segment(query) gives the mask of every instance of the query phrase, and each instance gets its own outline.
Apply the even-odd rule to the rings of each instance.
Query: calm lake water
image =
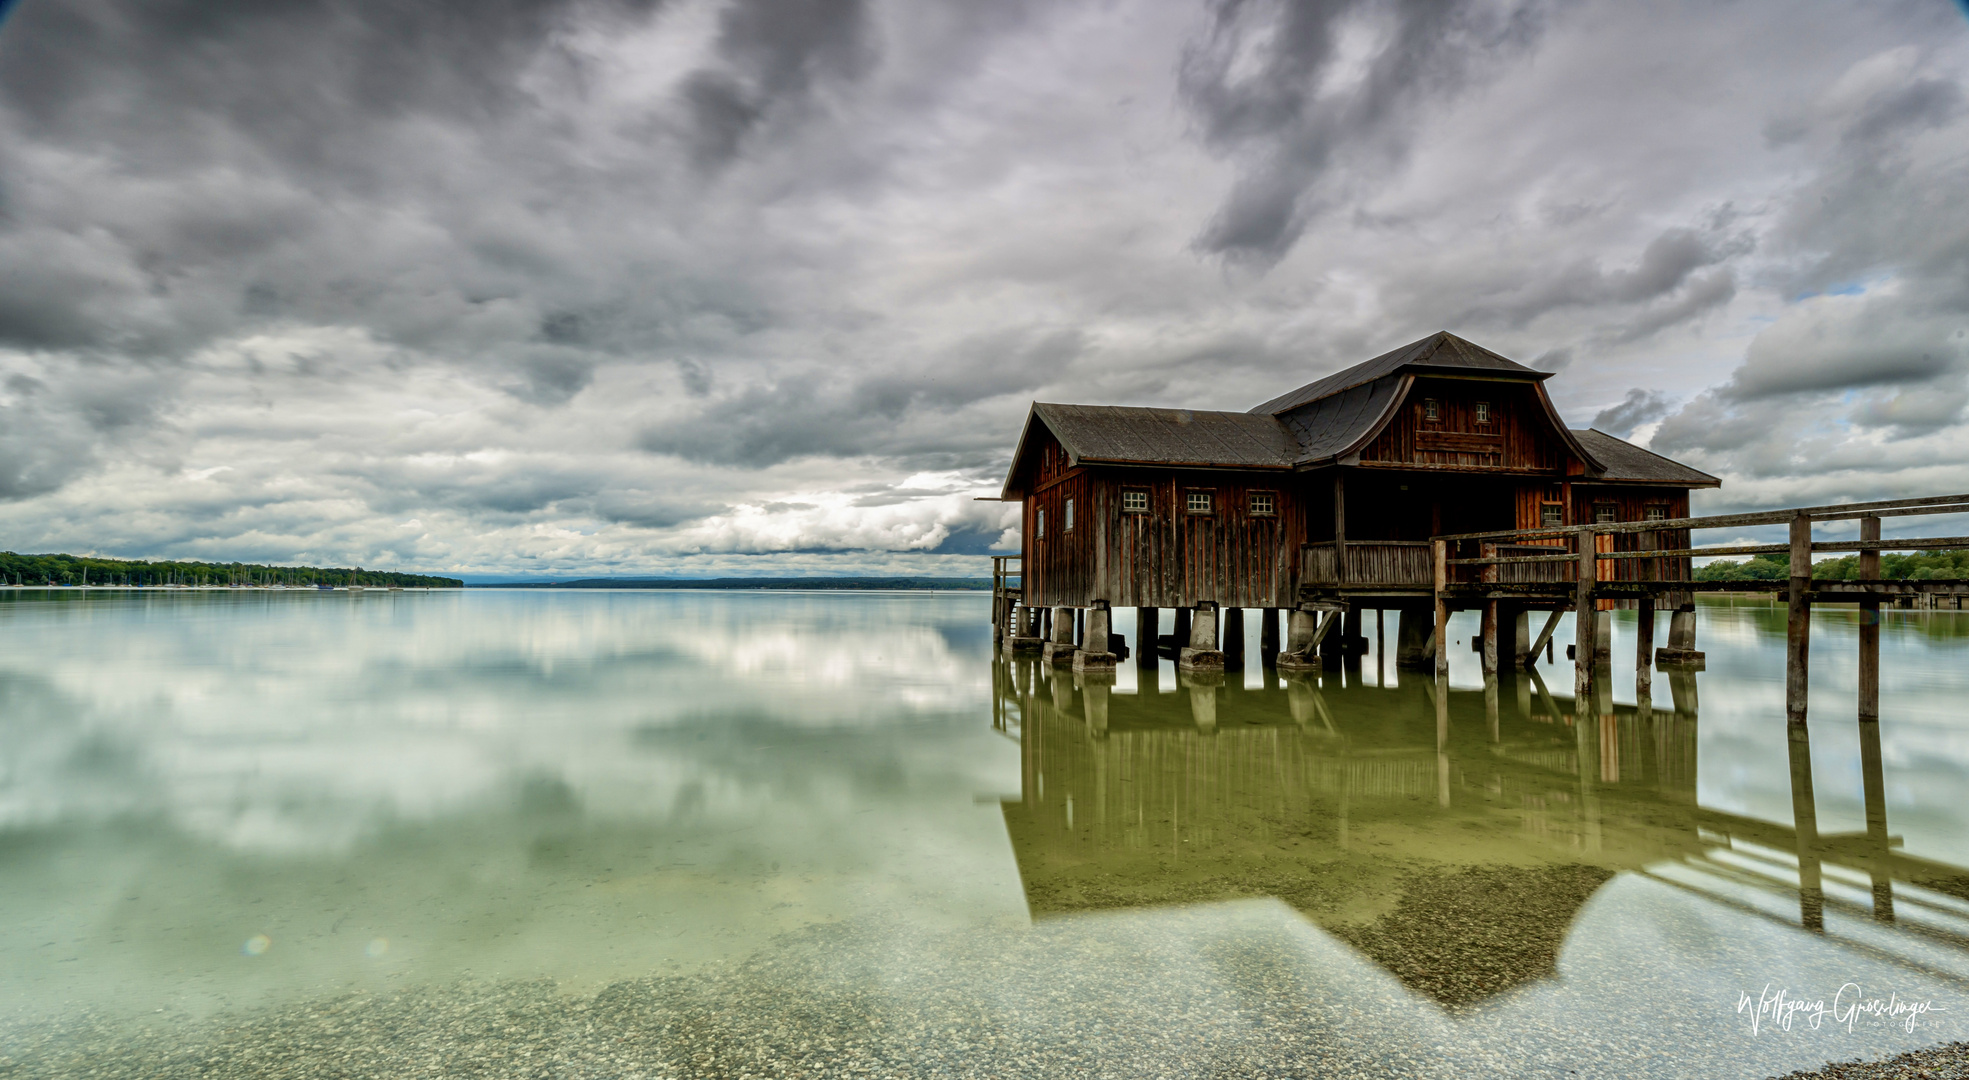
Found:
[[[1761,1076],[1969,1036],[1969,613],[1886,613],[1882,720],[1874,740],[1853,721],[1855,614],[1827,609],[1816,618],[1810,739],[1791,739],[1783,715],[1783,611],[1761,602],[1705,602],[1699,675],[1657,674],[1649,706],[1634,701],[1632,613],[1618,614],[1612,698],[1575,703],[1567,662],[1485,686],[1461,616],[1448,688],[1366,656],[1359,665],[1283,682],[1252,657],[1218,683],[1126,660],[1111,687],[992,654],[985,595],[552,591],[187,594],[4,590],[0,613],[0,1076],[319,1075],[654,1076]],[[1929,1012],[1850,1012],[1855,999]],[[1758,1009],[1779,994],[1824,1010]]]

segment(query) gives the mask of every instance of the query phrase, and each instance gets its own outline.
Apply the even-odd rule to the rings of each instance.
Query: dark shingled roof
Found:
[[[1425,338],[1311,383],[1253,408],[1250,412],[1276,415],[1328,396],[1396,374],[1405,368],[1422,371],[1433,370],[1466,374],[1473,370],[1507,373],[1538,380],[1550,377],[1550,373],[1537,371],[1445,331],[1440,331]]]
[[[1383,378],[1372,382],[1356,386],[1297,408],[1277,417],[1293,435],[1298,445],[1297,464],[1318,461],[1345,452],[1370,433],[1393,403],[1403,385],[1402,379]]]
[[[1606,467],[1603,474],[1591,477],[1595,480],[1662,483],[1676,486],[1705,487],[1720,487],[1720,479],[1596,429],[1574,429],[1571,434]]]
[[[1721,486],[1716,478],[1597,430],[1565,430],[1538,383],[1550,376],[1446,332],[1440,332],[1307,385],[1243,413],[1179,409],[1034,403],[1031,416],[1052,432],[1077,463],[1284,469],[1315,466],[1350,453],[1381,427],[1413,374],[1487,375],[1530,384],[1544,411],[1589,469],[1584,479],[1694,487]],[[1011,493],[1018,460],[1005,490]],[[1017,458],[1023,460],[1026,444],[1023,438]]]
[[[1271,416],[1243,413],[1154,408],[1035,403],[1032,409],[1077,461],[1290,468],[1301,450],[1283,424]]]

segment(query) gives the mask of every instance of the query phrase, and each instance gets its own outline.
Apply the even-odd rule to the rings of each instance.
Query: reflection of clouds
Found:
[[[1891,831],[1905,837],[1908,854],[1969,866],[1969,809],[1960,798],[1962,777],[1969,774],[1969,725],[1959,704],[1969,697],[1969,672],[1961,658],[1969,614],[1883,611],[1881,643],[1881,741]],[[1699,801],[1708,807],[1789,825],[1792,811],[1783,699],[1785,614],[1780,603],[1704,603],[1697,645],[1708,654],[1701,684]],[[1810,735],[1818,826],[1822,832],[1861,831],[1865,826],[1857,725],[1857,619],[1854,610],[1818,609],[1812,623]]]
[[[989,668],[938,627],[986,618],[979,597],[755,594],[479,592],[369,596],[91,596],[83,603],[13,602],[0,607],[0,678],[8,705],[0,721],[0,828],[127,815],[151,815],[232,846],[275,850],[346,846],[380,821],[428,819],[514,799],[516,776],[557,776],[576,789],[583,812],[595,816],[756,818],[791,785],[805,798],[826,797],[822,776],[832,776],[845,807],[858,777],[876,766],[947,773],[972,767],[914,744],[924,722],[982,713]],[[690,737],[650,740],[636,734],[668,728]]]

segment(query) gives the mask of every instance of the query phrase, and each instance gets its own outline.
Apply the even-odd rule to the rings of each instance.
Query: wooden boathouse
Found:
[[[1142,608],[1143,625],[1155,625],[1155,609],[1174,608],[1181,663],[1189,670],[1209,670],[1243,642],[1218,640],[1219,609],[1263,608],[1267,654],[1276,652],[1277,611],[1300,612],[1300,627],[1278,664],[1311,664],[1308,645],[1319,644],[1330,658],[1359,650],[1362,609],[1401,610],[1398,663],[1427,666],[1435,612],[1433,538],[1451,534],[1687,518],[1690,489],[1719,486],[1718,479],[1602,432],[1567,428],[1544,389],[1547,374],[1443,331],[1299,388],[1243,412],[1034,403],[1000,497],[1024,507],[1019,601],[1034,611]],[[1104,639],[1012,622],[1009,602],[998,612],[1003,638],[1012,649],[1043,649],[1061,659],[1082,652],[1081,667],[1103,663]],[[1506,604],[1520,654],[1529,650],[1523,611],[1551,603],[1527,596]],[[1652,569],[1660,579],[1687,578],[1687,559],[1663,559]],[[1314,617],[1321,610],[1340,614],[1343,632],[1326,635]],[[1549,554],[1551,540],[1503,548]],[[1639,542],[1603,536],[1609,551]],[[1225,624],[1235,638],[1242,621]]]

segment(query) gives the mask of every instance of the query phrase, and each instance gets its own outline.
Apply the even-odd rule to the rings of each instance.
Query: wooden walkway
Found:
[[[1445,678],[1448,672],[1447,623],[1451,609],[1481,609],[1485,672],[1497,670],[1500,604],[1536,605],[1553,611],[1532,652],[1544,647],[1564,610],[1575,612],[1575,672],[1580,695],[1588,696],[1596,678],[1600,609],[1631,600],[1639,610],[1636,670],[1645,688],[1655,656],[1652,642],[1655,606],[1663,601],[1683,608],[1701,591],[1780,591],[1788,598],[1786,715],[1793,724],[1806,721],[1810,646],[1810,606],[1815,602],[1859,603],[1861,611],[1859,681],[1860,719],[1878,720],[1880,604],[1913,595],[1969,596],[1969,580],[1886,580],[1879,577],[1882,551],[1969,550],[1969,536],[1880,538],[1884,518],[1969,513],[1969,494],[1784,509],[1766,512],[1449,535],[1432,539],[1436,672]],[[1790,572],[1784,581],[1693,581],[1692,558],[1739,555],[1786,554]],[[1783,544],[1744,544],[1697,548],[1690,541],[1692,531],[1788,525],[1790,538]],[[1810,573],[1814,553],[1859,553],[1859,579],[1815,582]],[[1846,521],[1858,522],[1857,540],[1814,540],[1813,527]],[[1536,547],[1554,548],[1551,553],[1528,553]]]

